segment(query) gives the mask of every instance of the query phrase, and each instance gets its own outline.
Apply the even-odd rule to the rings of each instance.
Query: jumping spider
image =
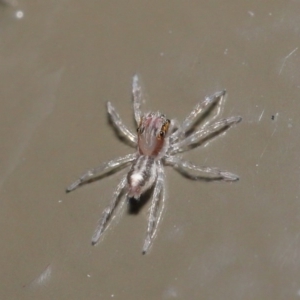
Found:
[[[119,202],[124,203],[125,199],[133,198],[139,200],[140,196],[153,187],[152,197],[149,215],[146,239],[143,246],[143,253],[147,252],[154,238],[161,215],[165,198],[165,186],[164,165],[170,165],[188,178],[198,179],[202,178],[188,171],[206,173],[213,176],[213,178],[226,181],[236,181],[240,178],[232,173],[212,167],[198,166],[188,161],[184,160],[177,154],[198,146],[208,139],[220,133],[225,131],[233,125],[238,123],[243,119],[238,116],[231,117],[211,123],[219,114],[226,91],[224,90],[216,93],[197,104],[181,125],[175,120],[168,120],[165,115],[158,112],[150,112],[142,114],[140,107],[143,99],[139,78],[136,74],[133,78],[132,91],[134,117],[137,125],[137,135],[127,128],[111,103],[107,101],[107,110],[111,121],[117,132],[136,148],[136,152],[104,163],[97,167],[89,170],[67,188],[67,192],[74,190],[84,182],[89,181],[92,177],[110,172],[131,165],[129,171],[121,180],[113,194],[111,202],[103,212],[92,238],[92,245],[97,243],[114,215],[114,211]],[[213,109],[215,112],[211,119],[202,125],[196,130],[199,120],[203,120]],[[123,193],[127,195],[120,200]]]

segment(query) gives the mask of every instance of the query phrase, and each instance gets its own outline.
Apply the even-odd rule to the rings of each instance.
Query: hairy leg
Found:
[[[86,172],[81,176],[74,182],[70,184],[66,190],[66,192],[69,192],[75,189],[81,184],[86,181],[90,179],[96,175],[106,172],[111,171],[119,167],[125,166],[128,163],[136,159],[137,155],[135,152],[134,154],[130,154],[123,157],[117,158],[113,160],[106,162],[103,163],[97,167],[91,169]]]
[[[200,129],[189,136],[172,145],[170,148],[169,153],[174,154],[188,150],[190,146],[194,146],[196,145],[206,138],[211,135],[213,135],[226,130],[230,128],[232,126],[238,123],[242,120],[242,118],[238,116],[233,116],[235,117],[230,117],[226,119],[219,121]]]
[[[137,139],[136,135],[131,132],[126,126],[121,119],[119,115],[116,111],[111,102],[107,102],[107,110],[110,116],[112,122],[116,130],[130,142],[133,146],[136,146],[137,144]]]
[[[161,218],[162,212],[164,205],[165,196],[164,181],[164,174],[163,167],[161,163],[159,163],[158,166],[158,171],[156,184],[154,188],[152,199],[149,216],[148,223],[146,239],[145,239],[143,247],[143,254],[145,254],[148,250],[156,233],[157,227]],[[162,192],[162,197],[161,195]]]
[[[127,182],[127,176],[126,174],[121,180],[113,194],[113,196],[108,207],[104,210],[96,228],[96,229],[92,237],[92,245],[95,245],[99,240],[102,234],[105,230],[107,227],[110,220],[112,220],[112,215],[115,209],[119,202],[119,198]],[[123,203],[125,200],[124,198]]]
[[[223,100],[226,93],[225,89],[222,91],[218,92],[210,96],[205,98],[205,100],[196,104],[196,105],[192,111],[183,122],[181,128],[182,132],[187,132],[193,125],[200,115],[209,107],[215,104],[218,104],[218,108],[217,108],[216,112],[212,118],[210,118],[210,122],[214,120],[220,113],[220,109],[222,100]]]
[[[141,111],[140,107],[142,102],[142,89],[140,84],[138,75],[136,73],[133,77],[132,88],[133,106],[134,114],[137,126],[139,126],[141,119],[142,114]]]
[[[237,175],[227,171],[219,169],[220,168],[202,166],[198,166],[188,161],[184,160],[183,160],[179,157],[173,156],[165,159],[166,163],[172,166],[178,171],[184,175],[192,179],[196,179],[203,178],[203,176],[195,175],[188,172],[190,171],[205,173],[211,175],[216,176],[225,181],[236,181],[240,179]]]

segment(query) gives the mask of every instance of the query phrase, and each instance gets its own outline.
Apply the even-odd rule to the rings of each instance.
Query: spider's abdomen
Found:
[[[128,188],[128,197],[132,198],[139,199],[142,194],[152,186],[156,178],[157,170],[157,166],[154,157],[147,156],[141,155],[133,164],[127,176]]]

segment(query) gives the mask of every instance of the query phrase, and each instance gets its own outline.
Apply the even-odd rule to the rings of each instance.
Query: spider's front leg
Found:
[[[132,95],[133,105],[134,115],[137,126],[139,126],[141,121],[142,113],[140,108],[142,101],[143,96],[142,93],[142,88],[140,84],[139,78],[137,74],[136,73],[133,77],[132,86]]]
[[[113,125],[116,130],[129,141],[130,144],[135,147],[137,144],[137,138],[126,126],[121,119],[119,115],[111,103],[112,102],[107,102],[107,110]]]
[[[188,150],[191,146],[196,146],[202,141],[215,135],[222,133],[220,132],[224,132],[234,125],[240,122],[241,122],[242,118],[239,116],[234,116],[219,121],[209,125],[203,128],[203,127],[187,137],[177,142],[171,146],[170,147],[169,152],[170,154],[174,154]]]
[[[184,137],[187,132],[192,129],[195,124],[199,118],[204,117],[206,112],[211,109],[215,108],[217,105],[215,112],[209,120],[209,121],[205,123],[200,127],[204,128],[210,123],[217,117],[218,117],[221,111],[222,104],[224,100],[226,93],[225,89],[224,91],[217,92],[212,95],[208,97],[205,97],[204,101],[197,103],[196,105],[190,113],[185,119],[181,125],[176,124],[177,130],[171,134],[170,139],[175,142],[179,138]]]
[[[112,215],[116,207],[120,201],[120,196],[127,183],[127,175],[122,178],[122,179],[118,185],[115,191],[114,191],[112,199],[108,207],[104,210],[96,228],[96,229],[92,237],[92,245],[95,245],[99,240],[102,234],[105,230],[106,229],[109,222],[112,218]],[[125,199],[123,199],[122,204],[124,203]]]
[[[185,132],[187,131],[193,126],[194,122],[198,119],[200,115],[204,113],[204,112],[207,108],[212,106],[215,107],[215,105],[219,105],[211,119],[210,120],[210,122],[212,121],[220,114],[222,103],[226,94],[226,90],[222,90],[222,91],[216,93],[210,96],[205,98],[205,100],[197,104],[196,105],[190,114],[184,121],[182,125],[182,129],[184,133]]]
[[[184,160],[183,160],[179,157],[173,156],[171,157],[167,157],[165,160],[166,163],[174,167],[178,172],[191,179],[195,179],[196,180],[202,178],[203,178],[203,176],[199,176],[189,173],[189,171],[204,173],[215,176],[225,181],[235,181],[239,180],[239,176],[230,172],[213,167],[199,166],[196,165],[188,161]]]
[[[130,162],[136,159],[137,154],[136,153],[132,154],[131,154],[106,162],[103,163],[99,166],[91,169],[86,172],[81,176],[74,182],[67,187],[66,192],[69,192],[75,189],[84,182],[88,181],[90,179],[96,175],[99,174],[111,171],[118,168],[119,167],[124,167]]]
[[[145,254],[148,250],[154,238],[156,233],[157,227],[161,218],[162,213],[164,205],[165,198],[164,177],[164,172],[163,167],[161,163],[161,161],[158,161],[157,173],[157,177],[156,182],[153,193],[152,199],[149,216],[148,222],[146,239],[145,239],[143,247],[143,254]]]

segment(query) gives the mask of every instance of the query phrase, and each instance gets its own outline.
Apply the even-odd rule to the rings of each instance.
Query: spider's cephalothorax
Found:
[[[166,119],[165,115],[163,115],[158,112],[154,113],[151,112],[144,115],[141,119],[140,125],[137,130],[138,136],[138,150],[140,155],[150,156],[160,158],[164,156],[166,152],[168,146],[167,141],[165,137],[168,131],[170,123],[170,120]]]
[[[186,177],[196,180],[204,177],[196,173],[205,173],[218,180],[233,181],[238,180],[238,176],[230,172],[210,167],[196,165],[183,159],[177,154],[186,151],[199,145],[204,141],[226,130],[241,121],[241,117],[231,117],[211,123],[220,113],[226,91],[217,92],[196,105],[192,111],[181,124],[174,120],[169,120],[163,114],[150,112],[142,115],[140,108],[143,98],[138,76],[134,75],[132,89],[134,114],[137,127],[137,136],[125,126],[120,117],[110,102],[107,103],[107,109],[112,123],[122,136],[136,148],[137,152],[104,163],[97,167],[89,170],[67,188],[67,193],[73,190],[96,175],[105,173],[125,167],[131,164],[129,171],[122,179],[116,189],[109,205],[103,212],[92,238],[92,244],[96,244],[107,227],[114,214],[115,209],[123,193],[127,194],[123,201],[127,198],[134,198],[138,200],[143,193],[153,187],[152,198],[149,215],[147,233],[143,248],[143,253],[147,252],[155,235],[157,227],[161,217],[165,197],[164,176],[164,165],[172,166]],[[197,123],[208,111],[213,116],[197,128]]]

